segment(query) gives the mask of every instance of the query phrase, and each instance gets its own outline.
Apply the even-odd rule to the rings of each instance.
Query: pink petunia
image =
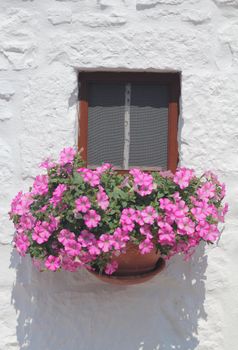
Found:
[[[101,218],[101,216],[94,210],[90,210],[84,215],[85,225],[89,228],[93,228],[97,227],[99,222],[100,222]]]
[[[67,189],[67,186],[64,184],[59,184],[54,191],[52,197],[49,202],[53,205],[54,209],[62,200],[62,198],[64,193]]]
[[[210,199],[214,197],[216,193],[216,188],[214,184],[210,182],[206,182],[206,183],[202,185],[202,187],[197,190],[197,192],[199,199],[203,200],[206,199]]]
[[[62,251],[61,254],[61,260],[62,258],[61,266],[64,270],[68,271],[73,272],[77,271],[78,269],[84,267],[84,263],[77,257],[70,256],[65,253],[65,251]]]
[[[90,169],[84,168],[77,169],[77,171],[78,172],[79,172],[83,178],[85,182],[90,184],[90,186],[95,187],[99,185],[100,183],[100,178],[98,174],[94,171]]]
[[[70,240],[74,240],[75,238],[75,234],[72,232],[66,229],[62,229],[59,234],[58,237],[58,241],[64,245]]]
[[[102,187],[100,185],[99,190],[99,191],[96,196],[97,200],[97,202],[99,206],[102,210],[106,210],[108,208],[109,204],[109,198],[105,192],[104,191]]]
[[[160,228],[158,232],[158,240],[161,245],[174,245],[175,243],[175,234],[171,225],[166,222],[159,222],[158,224]]]
[[[219,236],[220,234],[218,229],[216,225],[212,224],[209,224],[209,223],[205,221],[200,221],[196,228],[196,231],[201,238],[206,241],[215,242]]]
[[[46,175],[37,175],[33,184],[32,194],[37,195],[43,195],[48,193],[48,176]]]
[[[56,231],[59,225],[60,221],[58,217],[54,217],[53,215],[49,215],[49,231],[51,232]]]
[[[80,234],[79,238],[78,236],[78,241],[81,245],[81,246],[85,248],[86,247],[92,246],[92,245],[96,244],[97,241],[95,235],[92,233],[86,230],[83,230]]]
[[[145,224],[151,224],[151,226],[154,222],[157,216],[157,213],[155,209],[151,206],[147,206],[146,208],[141,211],[141,215],[142,219],[143,220]]]
[[[224,222],[225,215],[227,214],[229,207],[228,203],[225,203],[224,207],[219,210],[218,213],[218,217],[219,221]]]
[[[80,254],[81,250],[81,244],[75,240],[69,239],[71,240],[66,240],[64,244],[64,248],[66,253],[70,256],[78,256]]]
[[[147,225],[144,225],[140,227],[140,233],[145,236],[146,236],[147,239],[151,239],[153,236],[152,234],[150,225],[146,224]]]
[[[194,234],[195,230],[195,224],[191,219],[187,217],[184,217],[177,222],[178,230],[178,234],[182,235],[186,235],[191,236]]]
[[[189,186],[190,182],[194,177],[195,176],[194,171],[195,170],[184,168],[178,168],[174,176],[174,182],[182,189],[183,189]]]
[[[101,251],[98,246],[96,242],[95,244],[93,244],[89,246],[88,247],[89,254],[92,256],[97,256],[101,254]]]
[[[156,186],[153,182],[153,178],[150,174],[143,172],[138,169],[133,169],[129,172],[134,178],[134,189],[139,195],[144,196],[151,194],[152,192],[156,187]]]
[[[113,246],[115,250],[121,250],[126,247],[126,242],[130,240],[129,235],[120,228],[117,228],[114,232],[112,236],[112,246]]]
[[[48,159],[47,157],[47,159],[39,164],[39,167],[44,169],[49,170],[53,168],[55,165],[56,167],[56,163],[52,162],[49,157]]]
[[[39,244],[41,244],[47,241],[48,241],[49,237],[50,237],[51,233],[49,230],[49,224],[46,222],[42,222],[38,221],[35,226],[33,231],[32,238],[34,240]]]
[[[109,275],[113,274],[117,269],[118,267],[118,263],[116,261],[112,261],[112,262],[107,264],[105,268],[105,273]]]
[[[112,168],[112,165],[109,163],[105,163],[101,165],[102,166],[96,168],[95,173],[100,176],[106,171]]]
[[[137,218],[137,212],[135,209],[131,208],[126,208],[124,209],[123,210],[120,219],[120,223],[122,227],[125,232],[132,232],[135,226],[135,222]]]
[[[147,238],[139,244],[139,249],[141,254],[145,254],[150,253],[154,246],[151,240]]]
[[[82,196],[77,199],[76,199],[75,203],[76,207],[76,210],[79,212],[85,213],[90,209],[91,205],[90,201],[87,196]]]
[[[26,253],[29,246],[30,246],[30,242],[28,238],[24,233],[19,233],[21,234],[17,234],[14,239],[14,244],[17,250],[20,254],[20,255],[25,256]]]
[[[61,264],[61,261],[59,257],[56,257],[52,255],[49,255],[45,262],[45,266],[47,269],[51,271],[55,271],[59,269]]]
[[[60,157],[59,164],[63,166],[67,164],[71,164],[73,161],[76,154],[76,153],[75,149],[71,147],[66,147],[68,148],[64,148],[60,153]]]
[[[31,230],[34,226],[36,220],[31,213],[27,213],[27,214],[22,215],[20,218],[19,224],[23,230]]]
[[[102,234],[99,239],[98,243],[98,247],[105,253],[109,252],[110,250],[113,246],[114,241],[113,240],[112,236],[108,234]]]
[[[12,201],[11,206],[11,210],[10,215],[23,215],[28,213],[30,209],[30,207],[33,202],[33,201],[32,197],[30,193],[26,193],[24,194],[21,192],[20,191]]]

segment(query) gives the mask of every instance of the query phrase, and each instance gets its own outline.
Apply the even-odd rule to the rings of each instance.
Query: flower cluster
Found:
[[[93,170],[84,167],[79,154],[73,148],[69,147],[61,151],[58,162],[53,162],[48,159],[40,165],[47,173],[36,176],[32,187],[28,193],[19,192],[13,200],[11,205],[10,216],[15,226],[16,232],[14,239],[14,244],[17,250],[21,255],[30,254],[33,259],[34,265],[53,271],[63,269],[74,272],[80,268],[93,269],[110,274],[114,273],[118,266],[116,257],[126,251],[128,241],[136,244],[141,255],[150,253],[154,248],[158,249],[164,257],[169,258],[175,254],[183,253],[187,259],[200,242],[214,243],[220,236],[218,223],[223,221],[229,206],[222,204],[225,193],[225,187],[212,172],[205,172],[201,177],[197,177],[192,169],[180,168],[173,174],[168,171],[149,173],[136,169],[131,169],[127,175],[120,175],[107,163]]]

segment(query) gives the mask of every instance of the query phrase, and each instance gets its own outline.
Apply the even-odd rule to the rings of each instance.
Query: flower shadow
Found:
[[[204,254],[204,247],[200,246],[190,262],[184,262],[181,257],[172,258],[163,272],[147,283],[134,286],[117,286],[104,283],[98,280],[85,271],[75,273],[65,272],[47,272],[41,273],[35,270],[28,258],[19,259],[16,253],[12,252],[11,267],[16,269],[16,281],[13,288],[12,301],[17,312],[17,338],[21,350],[117,350],[121,349],[136,350],[192,350],[198,347],[198,325],[199,319],[206,319],[206,314],[203,307],[205,296],[205,274],[208,260]]]

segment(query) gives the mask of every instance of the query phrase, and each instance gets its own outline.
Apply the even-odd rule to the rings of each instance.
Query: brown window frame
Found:
[[[89,72],[81,71],[78,76],[80,86],[79,93],[79,122],[78,145],[79,150],[81,150],[81,155],[87,167],[87,155],[88,133],[88,87],[90,82],[132,82],[167,85],[169,89],[168,124],[168,170],[175,172],[179,161],[178,144],[177,136],[178,132],[179,107],[180,89],[180,73],[165,73],[143,72],[95,72],[91,71]],[[129,170],[124,170],[121,172],[126,172]]]

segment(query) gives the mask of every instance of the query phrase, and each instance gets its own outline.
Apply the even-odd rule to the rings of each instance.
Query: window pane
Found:
[[[124,136],[124,125],[125,103],[125,84],[115,84],[91,83],[89,86],[89,97],[88,120],[88,166],[96,166],[101,165],[102,162],[109,162],[118,167],[123,167]]]
[[[142,167],[158,167],[167,168],[168,124],[168,90],[167,86],[156,85],[136,84],[132,84],[130,118],[130,142],[129,165],[131,167],[135,166]]]

